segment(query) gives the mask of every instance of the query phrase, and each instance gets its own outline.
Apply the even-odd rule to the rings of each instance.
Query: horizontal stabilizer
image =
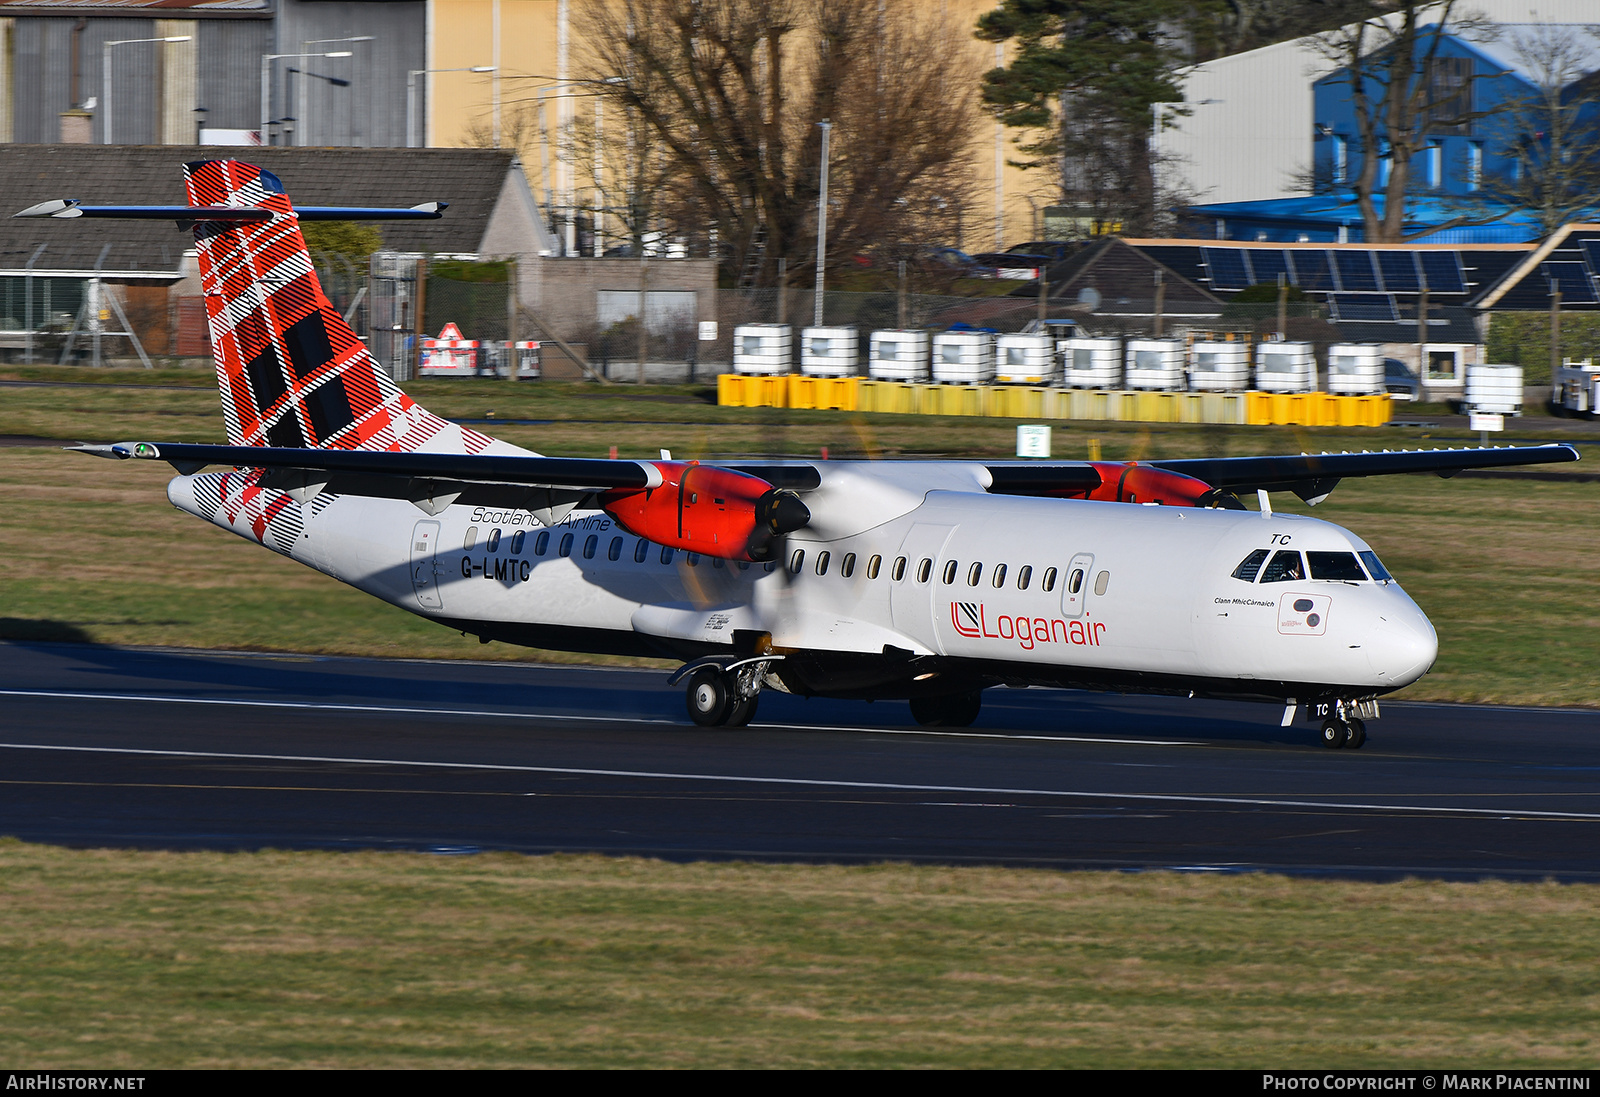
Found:
[[[59,199],[40,203],[18,212],[14,217],[93,218],[153,220],[173,220],[192,224],[204,222],[242,224],[270,221],[274,211],[258,207],[129,205],[125,206],[86,206],[76,199]],[[298,206],[295,211],[300,221],[419,220],[439,219],[449,204],[444,202],[428,202],[410,208]]]

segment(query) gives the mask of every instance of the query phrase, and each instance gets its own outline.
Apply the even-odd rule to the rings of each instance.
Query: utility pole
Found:
[[[821,327],[824,321],[824,293],[827,227],[827,214],[829,157],[831,122],[825,119],[818,123],[822,130],[817,248],[814,295],[814,326]]]

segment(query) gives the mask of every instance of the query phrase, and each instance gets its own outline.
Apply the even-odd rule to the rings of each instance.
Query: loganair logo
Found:
[[[1100,622],[999,615],[991,628],[987,621],[986,610],[982,603],[953,602],[950,607],[953,627],[963,637],[1015,640],[1022,649],[1032,650],[1038,644],[1052,643],[1068,645],[1099,646],[1106,625]]]

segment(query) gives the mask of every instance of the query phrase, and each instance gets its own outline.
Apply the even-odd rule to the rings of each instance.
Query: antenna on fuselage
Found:
[[[1269,492],[1265,489],[1257,489],[1257,493],[1261,516],[1264,518],[1270,518],[1273,514]]]

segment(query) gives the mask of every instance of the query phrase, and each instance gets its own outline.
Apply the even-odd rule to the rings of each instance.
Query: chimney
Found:
[[[92,144],[93,113],[78,107],[61,113],[60,118],[60,142],[64,144]]]

